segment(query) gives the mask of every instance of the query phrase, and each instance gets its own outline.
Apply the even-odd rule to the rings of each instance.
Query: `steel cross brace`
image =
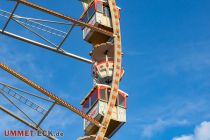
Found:
[[[74,18],[67,16],[66,16],[62,14],[46,8],[35,4],[25,0],[13,0],[27,6],[31,7],[44,12],[55,16],[65,20],[67,20],[81,26],[84,26],[92,29],[93,30],[101,33],[111,37],[114,37],[114,34],[113,33],[100,28],[90,24],[82,22],[82,21],[74,19]]]
[[[2,30],[2,32],[4,32],[9,23],[12,18],[14,14],[14,13],[16,10],[19,4],[19,2],[17,2],[12,12],[9,17]]]
[[[11,111],[0,105],[0,110],[1,110],[9,115],[23,123],[28,126],[37,131],[42,132],[40,133],[44,134],[44,131],[42,129],[38,128],[34,125],[22,118],[18,116]],[[56,138],[52,136],[47,135],[45,136],[52,140],[56,140]]]

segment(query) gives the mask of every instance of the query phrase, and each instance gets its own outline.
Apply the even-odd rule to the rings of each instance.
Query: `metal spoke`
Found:
[[[26,26],[24,25],[20,22],[14,19],[14,21],[15,21],[20,25],[31,32],[45,41],[50,44],[54,46],[55,47],[57,47],[57,45],[56,45],[44,37],[38,33],[32,30]]]
[[[3,85],[3,87],[7,87],[12,89],[15,90],[16,90],[29,95],[32,96],[33,96],[40,99],[50,102],[55,102],[52,100],[50,100],[42,97],[28,92],[17,88],[11,86],[7,84],[5,84],[1,82],[0,81],[0,85]]]
[[[7,31],[2,32],[2,30],[0,30],[0,33],[11,37],[25,42],[32,44],[36,46],[50,50],[61,54],[66,56],[71,57],[84,62],[91,64],[93,64],[93,61],[89,59],[73,54],[59,49],[58,51],[57,49],[47,45],[41,43],[27,38],[25,38]]]
[[[50,23],[59,24],[63,24],[65,23],[60,22],[45,20],[38,19],[36,20],[33,18],[29,18],[23,17],[16,15],[12,15],[14,16],[10,18],[12,19],[16,21],[17,21],[23,25],[33,28],[37,28],[36,29],[44,31],[53,35],[55,35],[59,37],[64,38],[67,36],[68,32],[65,32],[61,30],[45,25],[38,22],[36,21],[40,21],[42,22],[44,21]],[[7,18],[8,20],[9,18],[9,16],[4,15],[7,14],[11,14],[11,13],[0,9],[0,13],[1,11],[0,16]],[[65,24],[67,25],[73,25],[72,23],[70,24]]]
[[[2,90],[0,90],[0,94],[4,95],[2,96],[4,97],[13,105],[23,114],[32,122],[37,125],[36,122],[33,121],[25,112],[21,109],[11,100],[6,96]]]
[[[56,100],[51,106],[43,117],[37,125],[38,128],[44,120],[48,115],[53,108],[57,103]]]
[[[40,128],[38,128],[29,122],[15,114],[11,111],[0,105],[0,110],[2,110],[2,111],[16,119],[26,125],[37,131],[42,132],[40,133],[44,134],[44,131]],[[52,136],[48,135],[43,135],[45,136],[52,140],[56,140],[56,138]]]
[[[19,2],[17,2],[14,8],[7,21],[2,30],[4,32],[12,17],[17,8],[19,4]]]
[[[73,25],[73,23],[69,22],[63,22],[48,20],[40,19],[34,18],[30,18],[17,16],[15,15],[14,17],[19,19],[23,19],[27,20],[36,21],[42,22],[53,23],[67,25]]]
[[[48,96],[59,103],[63,106],[85,119],[93,123],[97,126],[99,127],[103,126],[101,123],[96,120],[80,110],[63,100],[51,92],[50,92],[47,90],[38,85],[32,81],[23,76],[10,68],[2,63],[0,63],[0,67],[4,70],[11,74],[17,78],[21,80],[27,84],[31,86],[39,91],[44,94]]]
[[[40,106],[34,102],[28,99],[22,95],[9,88],[5,86],[4,85],[2,89],[1,87],[1,91],[7,94],[8,95],[9,95],[20,102],[24,104],[32,109],[33,109],[38,112],[44,115],[47,110]]]
[[[69,30],[66,35],[62,41],[59,45],[58,47],[57,45],[57,50],[61,49],[60,48],[66,40],[72,31],[73,29],[76,25],[77,24],[73,24]]]
[[[78,60],[92,64],[93,62],[92,60],[76,55],[65,51],[61,49],[60,49],[63,44],[73,29],[73,27],[77,25],[78,24],[74,23],[67,33],[66,34],[66,35],[59,45],[55,45],[54,43],[51,43],[54,47],[49,46],[33,40],[26,38],[23,37],[10,32],[4,31],[4,33],[1,29],[0,32],[1,34],[6,35],[19,40],[32,44],[39,47],[47,49],[66,56],[74,58]],[[28,18],[22,17],[19,16],[14,14],[12,18],[12,19],[17,21],[20,22],[18,19],[21,18],[19,19],[23,18],[22,19],[36,20],[36,19],[32,18]],[[0,14],[1,15],[8,18],[9,17],[4,15],[7,14],[11,14],[11,13],[0,9],[0,13],[1,12],[4,14]],[[39,20],[42,21],[50,22],[54,23],[66,24],[64,23],[60,22],[47,20],[37,19],[39,22]],[[67,22],[66,25],[70,25],[71,24],[67,24]],[[22,25],[20,26],[26,26],[24,25],[20,24]]]
[[[57,17],[71,22],[77,24],[81,26],[84,26],[89,28],[93,30],[106,35],[112,37],[114,37],[114,34],[113,33],[103,29],[87,23],[85,23],[81,21],[68,16],[66,16],[62,14],[46,8],[35,4],[25,0],[13,0],[16,1],[26,6],[31,7],[33,8],[49,14],[53,15]]]
[[[41,23],[30,20],[27,19],[27,21],[26,19],[24,23],[24,21],[19,21],[24,19],[15,18],[14,16],[15,19],[23,24],[31,27],[34,28],[44,31],[45,31],[51,34],[64,38],[67,33],[58,29],[56,29],[52,27],[42,24]]]
[[[13,18],[23,19],[27,20],[36,21],[42,22],[53,23],[58,24],[69,25],[73,25],[73,23],[69,22],[63,22],[51,20],[40,19],[36,18],[30,18],[21,16],[14,14],[13,13]],[[3,14],[0,15],[4,15],[6,12],[6,14],[10,15],[12,13],[1,9],[0,8],[0,12],[5,13]],[[8,19],[8,16],[4,16],[7,17]]]

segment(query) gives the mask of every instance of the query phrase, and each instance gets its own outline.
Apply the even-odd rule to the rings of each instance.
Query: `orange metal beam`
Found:
[[[38,85],[32,81],[23,76],[15,71],[9,67],[2,63],[0,63],[0,68],[1,68],[14,76],[19,79],[23,81],[27,84],[31,86],[47,96],[61,104],[63,106],[69,109],[80,116],[93,123],[97,126],[100,127],[102,127],[102,125],[96,120],[92,118],[75,107],[71,105],[57,96],[45,89]]]
[[[79,20],[77,20],[68,16],[66,16],[62,14],[46,8],[35,4],[27,1],[25,0],[15,0],[18,2],[24,5],[34,8],[39,10],[50,14],[55,16],[69,21],[81,26],[85,26],[86,27],[91,28],[91,29],[106,35],[112,37],[113,37],[113,33],[100,28],[90,24],[85,23]]]
[[[120,74],[121,72],[122,54],[121,35],[120,26],[120,22],[117,9],[116,0],[108,0],[108,2],[110,9],[112,20],[113,29],[115,37],[114,38],[114,68],[111,92],[109,99],[107,110],[107,112],[104,117],[102,121],[102,123],[103,127],[100,127],[99,132],[98,130],[97,136],[95,140],[104,140],[104,138],[111,120],[114,108],[117,98],[119,86],[120,78],[121,78]]]

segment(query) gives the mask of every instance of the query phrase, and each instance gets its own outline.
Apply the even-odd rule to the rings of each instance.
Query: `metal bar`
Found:
[[[49,23],[53,23],[67,25],[72,25],[72,23],[68,22],[70,23],[66,22],[62,22],[49,20],[39,19],[35,18],[31,18],[16,16],[14,16],[15,18],[28,20],[33,21],[45,22]]]
[[[61,104],[63,106],[67,108],[78,115],[93,123],[94,124],[99,127],[103,127],[103,125],[99,122],[88,115],[81,111],[75,107],[71,105],[51,92],[50,92],[47,90],[38,85],[32,81],[23,76],[10,68],[4,64],[2,63],[0,63],[0,68],[1,68],[11,74],[17,78],[21,80],[27,84],[31,86],[44,94]]]
[[[14,18],[14,17],[12,18],[20,22],[24,25],[26,26],[26,25],[33,28],[46,32],[50,33],[51,34],[55,35],[59,37],[64,38],[66,34],[66,32],[61,31],[57,29],[53,28],[49,26],[47,26],[43,24],[36,22],[32,20],[23,19],[19,18]]]
[[[93,61],[85,58],[83,57],[81,57],[77,55],[63,51],[64,50],[57,50],[56,48],[52,48],[52,47],[38,42],[33,40],[30,40],[30,39],[19,36],[10,32],[4,31],[3,33],[2,30],[0,30],[0,33],[11,37],[25,42],[29,43],[42,48],[50,50],[54,52],[56,52],[63,55],[74,58],[81,61],[88,63],[93,64]]]
[[[15,87],[13,87],[7,84],[5,84],[1,82],[0,83],[0,84],[4,86],[5,88],[5,86],[10,88],[14,90],[16,90],[29,95],[33,96],[37,98],[39,98],[46,101],[53,102],[55,101],[53,101],[42,97],[28,92],[17,88]],[[3,90],[3,89],[2,88],[2,90]]]
[[[14,8],[7,21],[2,30],[4,32],[12,17],[19,4],[19,2],[17,2]]]
[[[21,26],[25,25],[24,27],[24,29],[26,25],[31,27],[34,28],[44,31],[62,38],[62,39],[66,36],[67,32],[61,31],[63,30],[56,29],[52,27],[39,23],[40,22],[45,22],[44,21],[46,22],[56,24],[63,24],[65,23],[60,22],[45,20],[47,21],[43,20],[45,21],[41,20],[41,21],[37,20],[32,19],[34,18],[29,18],[21,17],[17,15],[14,14],[12,18],[14,20],[17,22],[17,21],[22,24]],[[4,17],[8,19],[10,17],[0,13],[0,15],[0,16]],[[11,14],[11,13],[0,9],[0,12],[6,13],[7,14]],[[67,26],[68,25],[73,25],[72,23],[70,24],[64,24]],[[29,24],[31,23],[34,25]],[[36,21],[40,21],[38,22]]]
[[[53,32],[45,28],[39,27],[40,26],[31,25],[30,22],[29,23],[25,23],[19,20],[16,20],[20,22],[26,26],[31,27],[37,29],[41,31],[47,32],[48,33],[59,37],[63,39],[64,38],[66,34],[61,34],[63,33],[59,34],[55,32]],[[29,21],[30,21],[31,20],[26,20]]]
[[[46,8],[35,4],[27,1],[25,0],[14,0],[21,3],[22,4],[33,8],[47,13],[63,19],[70,21],[77,24],[81,26],[84,26],[92,29],[93,30],[101,33],[111,37],[114,37],[113,33],[100,28],[90,24],[82,22],[83,21],[77,20],[68,16],[66,16],[62,14]]]
[[[111,89],[110,95],[107,107],[107,112],[104,116],[102,123],[105,126],[98,129],[97,135],[95,140],[103,140],[108,129],[108,127],[111,121],[113,112],[114,112],[114,107],[116,103],[117,100],[119,87],[121,75],[120,77],[122,61],[122,48],[121,37],[120,22],[119,18],[116,16],[114,16],[119,14],[117,9],[116,0],[107,0],[109,6],[113,28],[113,32],[115,36],[114,39],[114,67],[112,80]]]
[[[26,125],[37,131],[42,132],[40,133],[44,134],[44,131],[42,129],[38,128],[37,128],[32,124],[24,119],[18,116],[11,111],[0,105],[0,110],[1,110],[7,114],[21,122]],[[56,140],[56,138],[52,136],[47,135],[43,135],[45,136],[52,140]]]
[[[49,26],[42,24],[38,22],[31,20],[25,19],[23,20],[29,21],[33,23],[41,26],[49,29],[52,30],[59,32],[66,35],[66,32],[63,31]]]
[[[3,89],[0,89],[5,93],[11,96],[20,102],[24,104],[32,109],[33,109],[38,112],[44,115],[45,112],[47,112],[47,110],[41,106],[32,101],[28,99],[24,96],[14,91],[14,90],[7,87],[8,91],[7,91]],[[37,107],[36,109],[32,107],[36,106]]]
[[[57,45],[57,50],[61,49],[60,48],[66,40],[72,31],[73,29],[76,25],[77,24],[73,24],[69,30],[66,35],[62,41],[59,45],[58,47]]]
[[[8,19],[8,16],[1,14],[0,15],[2,17],[4,17]]]
[[[22,110],[12,101],[4,94],[4,91],[0,90],[0,94],[1,94],[13,105],[21,112],[32,122],[35,124],[37,123],[35,122]]]
[[[55,101],[52,105],[43,117],[37,125],[36,127],[38,128],[44,120],[48,115],[53,108],[56,104],[56,103]]]
[[[13,18],[23,19],[27,20],[36,21],[45,22],[52,23],[61,24],[68,25],[72,25],[72,23],[68,22],[63,22],[50,20],[46,20],[42,19],[34,18],[23,17],[15,14],[13,14]],[[1,9],[0,8],[0,12],[7,13],[5,14],[10,14],[12,13]],[[8,18],[7,15],[6,17]]]
[[[57,45],[56,45],[41,35],[27,27],[27,26],[24,25],[20,22],[14,19],[14,21],[15,21],[20,25],[31,32],[45,41],[50,44],[54,46],[55,47],[57,47]]]

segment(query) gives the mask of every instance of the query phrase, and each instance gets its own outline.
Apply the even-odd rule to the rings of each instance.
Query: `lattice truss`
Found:
[[[13,117],[23,123],[29,126],[35,130],[39,131],[39,132],[44,134],[44,130],[40,127],[41,125],[48,115],[52,110],[57,103],[57,102],[49,98],[44,97],[37,94],[32,93],[9,85],[4,83],[0,82],[0,90],[1,100],[4,101],[5,106],[0,105],[0,109],[9,115]],[[45,106],[49,106],[51,103],[50,107],[46,108],[38,104],[37,102],[41,103],[43,101],[45,102]],[[14,113],[13,111],[6,109],[8,108],[15,108],[16,112],[20,112],[18,113]],[[51,139],[55,140],[56,138],[52,136],[46,136],[50,139]],[[3,107],[6,106],[7,108]]]
[[[77,26],[84,26],[92,29],[93,30],[107,35],[113,37],[113,33],[109,32],[97,27],[88,24],[56,12],[40,6],[34,4],[24,0],[12,0],[8,1],[0,1],[0,34],[5,35],[42,48],[50,50],[63,55],[77,59],[81,61],[93,64],[92,60],[73,54],[64,50],[64,44],[67,39],[70,35],[73,29]],[[27,125],[32,128],[39,131],[44,132],[40,126],[44,121],[55,105],[60,105],[72,111],[83,118],[88,120],[99,127],[103,126],[98,122],[81,111],[53,94],[20,75],[8,67],[1,63],[0,66],[3,69],[36,89],[45,95],[45,97],[34,94],[29,92],[9,85],[4,83],[0,82],[0,95],[18,110],[24,117],[24,118],[1,105],[0,104],[0,109],[16,119]],[[47,18],[36,18],[32,16],[28,17],[30,11],[21,10],[22,7],[28,7],[29,9],[36,10],[41,13],[45,13]],[[35,112],[39,113],[40,120],[35,120],[30,117],[30,113],[34,113]],[[37,103],[36,104],[37,100],[41,100],[47,102],[50,107],[43,107]],[[25,111],[19,106],[25,106],[31,110],[29,114]],[[55,18],[52,19],[59,19],[57,20],[49,20],[51,16]],[[50,136],[46,136],[51,139],[55,139],[57,138]],[[28,32],[23,34],[22,30],[26,30]],[[35,97],[35,101],[31,100]],[[12,28],[9,27],[12,26]]]
[[[64,46],[63,46],[66,41],[70,36],[74,28],[78,26],[83,26],[91,28],[91,29],[107,35],[109,36],[113,36],[113,33],[104,30],[89,24],[82,22],[81,21],[48,9],[23,0],[12,0],[8,1],[2,1],[0,4],[0,33],[5,35],[34,45],[43,48],[62,54],[88,63],[92,63],[92,60],[71,53],[64,50]],[[31,11],[37,13],[37,15],[43,15],[44,19],[38,18],[34,18],[36,15],[30,14]],[[48,19],[57,19],[57,21],[53,20]],[[27,33],[23,31],[27,31]]]

